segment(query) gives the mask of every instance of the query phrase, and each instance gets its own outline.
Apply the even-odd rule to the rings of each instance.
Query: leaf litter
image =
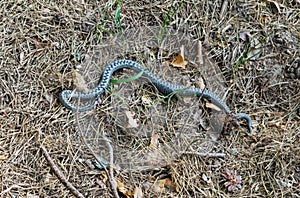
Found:
[[[218,141],[218,147],[203,146],[206,152],[225,152],[230,148],[235,148],[238,154],[221,159],[196,157],[193,155],[177,157],[178,164],[171,160],[168,167],[163,167],[161,163],[147,171],[121,173],[127,189],[132,189],[149,181],[149,175],[157,178],[166,173],[181,191],[162,194],[144,190],[146,197],[179,197],[202,196],[213,197],[222,196],[227,197],[236,196],[240,197],[261,195],[278,197],[282,196],[293,197],[298,196],[300,179],[299,168],[299,87],[297,68],[289,71],[299,57],[299,26],[297,18],[299,11],[299,0],[294,1],[240,2],[223,1],[183,2],[171,19],[171,25],[182,27],[188,25],[187,31],[195,38],[202,40],[209,53],[209,58],[214,60],[220,70],[217,72],[225,77],[219,81],[212,74],[204,74],[207,87],[216,93],[224,93],[228,105],[235,111],[243,110],[249,113],[256,123],[255,130],[256,140],[242,137],[239,129],[235,133]],[[108,182],[98,184],[97,180],[102,172],[93,169],[81,162],[87,159],[92,159],[91,152],[83,145],[75,125],[73,114],[65,109],[56,98],[62,89],[74,88],[69,82],[71,78],[66,78],[77,61],[71,57],[75,50],[90,54],[93,45],[110,34],[99,28],[113,32],[115,4],[99,1],[97,5],[84,1],[67,1],[63,4],[52,4],[48,2],[33,2],[29,5],[4,0],[0,7],[3,20],[1,35],[3,49],[0,53],[1,61],[0,111],[1,121],[1,161],[2,183],[1,196],[40,197],[56,196],[67,197],[71,196],[68,188],[54,175],[39,148],[41,142],[47,147],[55,163],[59,165],[69,182],[87,197],[112,197],[112,190]],[[126,9],[130,15],[121,13],[121,23],[126,27],[134,26],[139,27],[161,23],[169,8],[177,7],[179,2],[169,1],[152,6],[151,2],[122,1],[122,8]],[[264,48],[258,59],[244,63],[232,74],[237,58],[243,51],[245,43],[229,40],[242,30],[247,30],[259,40]],[[243,178],[242,190],[235,191],[233,196],[227,189],[224,183],[220,181],[219,173],[223,173],[224,167],[234,167]],[[183,75],[174,78],[176,72],[161,72],[154,68],[153,72],[176,82],[196,83],[193,74],[199,74],[189,57],[188,71],[192,74],[187,78]],[[106,115],[111,107],[111,99],[107,95],[94,118],[100,118],[99,127],[105,124],[112,125],[112,117]],[[107,58],[104,53],[114,54],[109,50],[98,56],[105,61],[89,64],[96,68],[111,62],[119,56]],[[43,46],[35,53],[31,53],[37,46],[27,38],[39,38],[38,41],[50,41],[56,45]],[[84,75],[87,82],[98,82],[101,68]],[[206,183],[200,179],[200,173],[207,173],[213,183]],[[172,131],[171,125],[162,126],[160,122],[154,122],[155,132],[164,127]],[[105,131],[120,132],[116,124],[112,127],[106,126]],[[207,75],[218,82],[216,87],[212,81],[207,83]],[[42,97],[46,91],[54,99],[49,100]],[[95,133],[90,135],[90,139],[99,139],[99,134]],[[218,91],[224,89],[223,85],[230,87],[226,93]],[[151,132],[144,145],[149,147]],[[57,71],[62,78],[53,78]],[[173,51],[181,46],[172,46]],[[239,3],[244,3],[244,7],[238,7]],[[131,136],[126,143],[135,139]],[[275,70],[281,75],[273,75]],[[177,111],[173,111],[174,120]],[[172,113],[168,113],[167,117],[172,117]],[[186,131],[194,130],[190,126]],[[276,176],[271,178],[269,172]],[[94,141],[96,145],[103,143]],[[164,142],[169,137],[163,137]],[[156,108],[152,102],[150,106]]]

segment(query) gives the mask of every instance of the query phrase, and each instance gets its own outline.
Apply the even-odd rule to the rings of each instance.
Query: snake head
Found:
[[[247,121],[247,125],[248,131],[247,135],[251,136],[252,134],[252,121],[249,115],[244,113],[240,113],[233,115],[238,119],[245,119]]]

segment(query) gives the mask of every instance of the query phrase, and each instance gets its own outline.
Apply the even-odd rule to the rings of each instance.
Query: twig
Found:
[[[203,56],[202,47],[202,43],[203,42],[199,41],[198,41],[197,45],[198,43],[197,50],[197,55],[198,61],[201,66],[204,64]]]
[[[51,157],[47,151],[43,146],[40,146],[46,159],[50,165],[53,170],[55,174],[58,178],[70,191],[74,196],[80,198],[84,198],[84,196],[68,181],[62,172],[56,165]]]
[[[110,164],[109,168],[110,174],[111,183],[114,190],[116,191],[115,196],[116,194],[118,198],[119,197],[116,188],[117,190],[117,183],[114,178],[113,171],[113,164],[114,164],[113,160],[114,158],[113,153],[113,149],[111,145],[107,139],[105,137],[105,141],[108,147],[109,151],[110,159],[110,163],[108,164]]]
[[[196,155],[200,157],[222,157],[222,158],[226,156],[226,154],[224,153],[208,153],[192,152],[186,151],[184,152],[180,152],[181,154],[185,154]]]
[[[84,137],[82,129],[81,129],[78,117],[78,112],[76,112],[76,116],[75,116],[78,126],[81,138],[82,139],[84,143],[90,151],[91,153],[99,164],[103,167],[107,175],[108,176],[112,191],[113,191],[115,198],[119,198],[119,196],[117,190],[117,183],[114,178],[113,171],[113,150],[109,142],[106,138],[104,138],[107,145],[108,145],[109,149],[110,158],[109,167],[109,173],[105,165],[103,164],[101,159],[100,158],[94,151],[86,141],[86,140]]]
[[[0,196],[5,195],[3,194],[7,193],[13,189],[23,188],[15,184],[13,185],[1,192],[0,191]]]

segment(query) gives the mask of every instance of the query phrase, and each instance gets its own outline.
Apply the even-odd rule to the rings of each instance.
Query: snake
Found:
[[[109,86],[111,78],[114,72],[124,68],[130,69],[136,72],[142,72],[142,75],[146,77],[162,94],[168,95],[174,93],[178,94],[180,96],[193,96],[202,97],[210,101],[222,110],[233,115],[237,119],[244,119],[247,123],[248,135],[252,135],[252,121],[249,115],[245,113],[239,113],[235,114],[231,112],[230,108],[219,98],[213,93],[205,89],[203,89],[174,84],[166,81],[156,76],[151,72],[140,64],[131,60],[121,59],[113,62],[107,65],[102,74],[101,79],[97,87],[93,89],[86,93],[76,91],[72,90],[64,90],[61,92],[59,97],[62,104],[69,109],[74,111],[83,112],[91,109],[95,107],[95,102],[88,104],[84,106],[78,107],[71,103],[71,99],[75,99],[86,100],[95,99],[96,102],[99,96],[105,92]]]

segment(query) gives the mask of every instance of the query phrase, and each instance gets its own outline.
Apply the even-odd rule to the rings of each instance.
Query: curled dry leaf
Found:
[[[172,62],[171,64],[175,67],[177,67],[185,69],[187,64],[188,64],[188,62],[184,60],[184,59],[180,53],[179,55],[175,57],[175,58]]]
[[[182,46],[181,49],[180,55],[179,53],[174,59],[171,64],[175,67],[177,67],[185,69],[187,64],[188,64],[188,60],[187,62],[184,58],[184,46]]]

